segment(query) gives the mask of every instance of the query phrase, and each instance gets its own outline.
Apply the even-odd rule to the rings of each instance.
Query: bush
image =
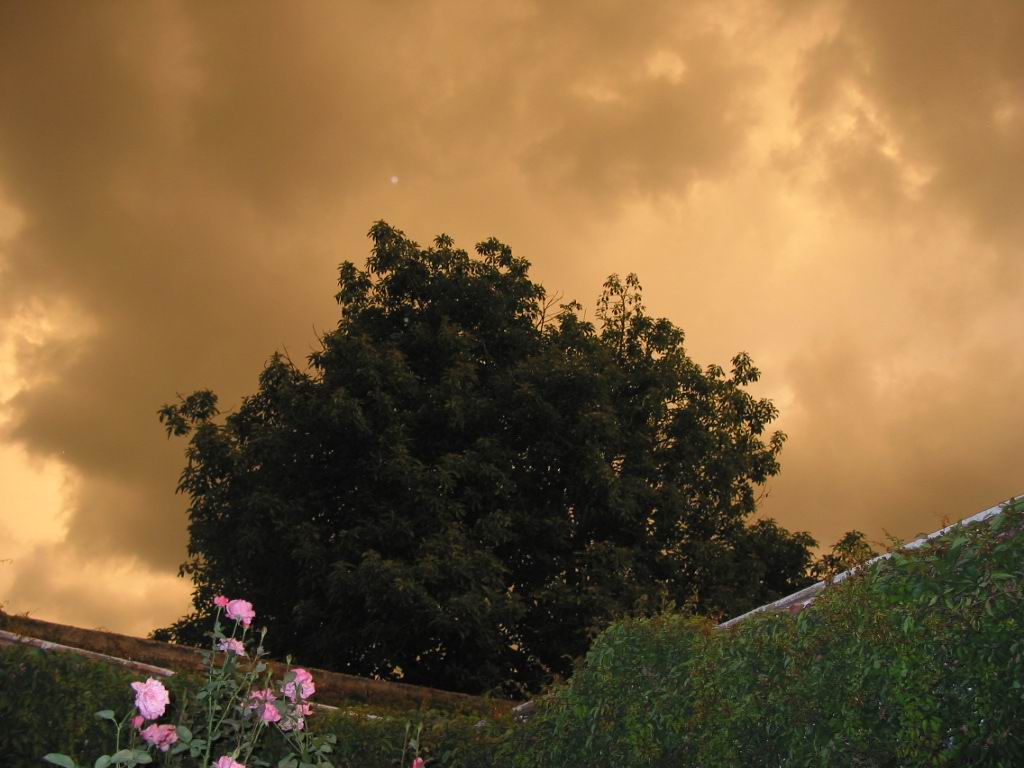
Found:
[[[96,752],[109,742],[110,724],[97,719],[93,713],[110,706],[123,710],[131,707],[133,698],[130,682],[139,678],[138,673],[68,653],[48,652],[26,646],[0,646],[0,764],[14,766],[37,766],[42,764],[41,756],[48,752],[59,751],[78,758]],[[182,701],[185,690],[195,684],[188,677],[175,676],[164,682],[172,693],[172,701]]]
[[[1024,765],[1024,535],[1024,512],[1011,506],[995,519],[959,529],[919,550],[901,552],[826,590],[800,614],[761,614],[723,632],[705,619],[676,614],[619,622],[600,635],[571,681],[538,700],[538,712],[524,725],[509,717],[485,722],[474,715],[432,710],[397,712],[351,707],[310,719],[311,731],[338,737],[332,759],[337,768],[392,768],[400,765],[409,726],[414,729],[430,768],[560,768],[567,765],[622,768],[770,766],[843,766],[860,767],[971,766],[997,768]],[[42,753],[55,747],[74,755],[94,751],[109,734],[90,713],[107,704],[130,706],[129,672],[77,657],[16,647],[0,649],[0,752],[6,765],[38,765]],[[173,677],[169,684],[179,694],[188,681]]]
[[[515,766],[614,765],[626,768],[669,760],[686,741],[686,729],[692,716],[688,691],[690,666],[705,643],[710,626],[702,620],[676,615],[666,615],[654,618],[619,622],[601,634],[570,683],[540,701],[540,711],[501,748],[506,759]]]
[[[256,613],[249,601],[219,595],[212,601],[216,608],[209,648],[199,651],[205,662],[205,678],[173,698],[162,682],[153,678],[130,682],[135,702],[120,715],[109,707],[93,713],[96,718],[109,721],[113,732],[106,740],[112,751],[87,760],[97,768],[117,765],[132,768],[160,759],[163,765],[209,767],[215,760],[217,768],[269,768],[268,747],[276,754],[285,746],[284,755],[274,754],[278,768],[334,768],[328,756],[332,751],[332,737],[309,733],[305,720],[314,713],[307,699],[317,693],[314,678],[308,670],[291,666],[290,656],[283,679],[274,679],[274,670],[265,663],[265,630],[250,635],[249,629]],[[67,768],[79,768],[82,764],[67,752],[49,752],[41,757],[45,762]],[[221,623],[222,615],[227,621],[228,635]]]
[[[377,714],[355,710],[343,710],[321,715],[310,721],[313,733],[333,733],[337,740],[332,758],[336,768],[407,768],[409,760],[402,762],[403,746],[410,735],[417,734],[422,753],[431,768],[486,768],[494,765],[494,749],[502,741],[513,724],[511,718],[494,721],[483,720],[478,716],[430,710]]]
[[[108,707],[120,712],[133,707],[133,691],[128,685],[140,675],[106,663],[68,653],[47,652],[27,646],[0,646],[0,766],[42,766],[41,756],[48,752],[62,752],[81,762],[110,745],[111,723],[96,718],[93,713]],[[337,768],[394,768],[400,764],[408,728],[423,726],[420,741],[435,758],[434,765],[462,768],[491,765],[489,754],[510,723],[487,723],[485,728],[476,727],[481,721],[479,715],[454,713],[443,710],[404,711],[354,705],[332,710],[322,709],[308,721],[311,734],[336,734],[337,740],[331,760]],[[176,703],[186,700],[186,692],[196,690],[201,682],[192,677],[174,676],[163,681],[170,691],[172,704],[167,718],[177,721]],[[289,752],[289,745],[272,730],[263,745],[263,757],[274,763]],[[412,759],[407,755],[403,768],[407,768]]]
[[[571,682],[543,699],[537,716],[500,745],[498,763],[523,768],[542,768],[578,764],[624,768],[636,766],[990,766],[994,768],[1024,764],[1024,673],[1024,535],[1024,516],[1016,507],[991,520],[959,529],[921,549],[899,553],[824,591],[813,605],[798,614],[756,615],[729,631],[715,631],[709,622],[678,616],[623,622],[602,633]]]

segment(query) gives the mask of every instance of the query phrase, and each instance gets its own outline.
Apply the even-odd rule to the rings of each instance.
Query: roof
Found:
[[[799,610],[809,605],[822,590],[827,586],[844,580],[859,570],[874,563],[892,557],[892,551],[873,558],[852,569],[843,572],[827,580],[820,581],[792,594],[733,618],[718,625],[719,629],[729,628],[756,614],[764,612],[775,612]],[[953,524],[914,540],[900,547],[897,551],[919,548],[931,540],[943,536],[959,527],[982,521],[1000,514],[1007,505],[1014,504],[1020,497],[1012,497],[1007,500]]]

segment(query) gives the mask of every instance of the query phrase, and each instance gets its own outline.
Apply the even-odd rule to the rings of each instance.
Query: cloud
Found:
[[[955,365],[947,365],[942,353],[925,360],[913,360],[910,351],[879,356],[865,338],[835,337],[793,359],[785,374],[799,405],[785,421],[793,438],[786,449],[786,470],[774,484],[780,498],[787,499],[790,525],[814,529],[825,546],[837,540],[846,529],[859,528],[884,544],[886,532],[905,539],[931,531],[1022,491],[1018,462],[1024,439],[1018,431],[1007,427],[1024,419],[1024,407],[1014,393],[1024,369],[1007,340],[958,345]]]
[[[701,22],[697,14],[670,16],[665,5],[655,13],[624,17],[620,6],[612,14],[599,15],[596,24],[608,37],[592,34],[594,20],[588,22],[582,35],[557,27],[548,36],[559,35],[558,43],[563,51],[557,71],[577,70],[566,91],[550,87],[543,97],[557,117],[551,128],[526,151],[523,164],[530,174],[561,192],[582,192],[598,202],[636,195],[684,194],[695,181],[718,177],[743,155],[746,136],[756,120],[748,100],[756,70],[740,59],[721,30]],[[566,79],[560,76],[551,82],[564,88]]]
[[[992,243],[1004,253],[1000,278],[1020,275],[1014,253],[1024,233],[1014,202],[1024,196],[1024,178],[1018,171],[1024,161],[1024,55],[1018,40],[1024,32],[1024,8],[1019,3],[989,1],[963,6],[917,0],[901,3],[867,0],[841,4],[839,31],[807,52],[802,63],[797,98],[803,148],[825,154],[825,184],[858,207],[875,205],[884,212],[906,200],[922,201],[914,215],[961,218],[971,226],[971,237]],[[906,216],[906,207],[894,209]]]
[[[14,564],[16,571],[10,590],[11,599],[3,606],[8,613],[27,613],[34,617],[143,637],[154,627],[166,625],[182,615],[188,606],[189,585],[168,573],[149,569],[146,564],[132,558],[84,557],[59,545],[43,545],[31,550]]]
[[[429,7],[304,3],[285,15],[270,4],[242,6],[162,3],[125,10],[110,4],[55,13],[43,6],[5,9],[1,93],[6,102],[25,105],[0,119],[0,178],[25,218],[25,229],[4,247],[5,307],[74,303],[90,336],[23,349],[17,364],[27,377],[45,371],[45,380],[22,390],[7,404],[14,417],[6,436],[43,455],[58,455],[82,473],[83,488],[71,526],[72,540],[85,550],[131,551],[165,568],[183,555],[182,500],[172,496],[182,446],[163,442],[154,411],[178,390],[211,385],[233,400],[253,383],[261,361],[284,341],[309,345],[313,324],[331,324],[330,288],[338,239],[331,220],[355,221],[345,238],[365,252],[358,235],[378,215],[392,175],[400,174],[412,194],[445,182],[455,170],[478,167],[487,184],[489,152],[526,153],[545,166],[568,160],[577,186],[627,173],[634,187],[680,183],[720,167],[737,130],[726,126],[737,72],[708,33],[694,38],[686,82],[654,81],[642,71],[672,15],[666,9],[619,26],[622,8],[609,6],[596,26],[580,26],[564,9],[548,14],[523,9],[483,16],[467,3],[452,6],[468,16],[468,31]],[[589,75],[592,64],[615,65],[603,52],[614,37],[616,57],[634,72],[628,106],[609,122],[570,95],[570,86]],[[491,46],[487,38],[508,24],[509,42]],[[507,87],[510,98],[494,102],[494,87]],[[588,145],[571,137],[597,136]]]
[[[127,555],[115,555],[101,549],[91,550],[79,546],[80,537],[68,532],[68,519],[82,485],[60,460],[35,458],[17,446],[0,444],[0,485],[4,490],[4,503],[0,508],[0,607],[11,613],[27,612],[36,617],[142,636],[157,625],[165,625],[187,611],[189,587],[172,573]],[[72,519],[80,522],[81,512]]]
[[[368,224],[383,217],[423,241],[444,230],[464,246],[495,234],[534,262],[534,275],[552,291],[588,302],[609,272],[639,271],[651,310],[680,323],[699,362],[721,362],[748,348],[764,372],[763,390],[780,398],[790,439],[765,512],[828,540],[850,527],[912,535],[941,514],[967,514],[1003,495],[1017,454],[1014,346],[1024,316],[1018,306],[1021,178],[1023,109],[1020,6],[1011,0],[960,7],[918,3],[655,2],[359,3],[212,3],[166,1],[146,4],[9,5],[0,6],[0,102],[19,106],[0,113],[0,386],[2,440],[78,479],[56,534],[38,545],[37,556],[70,564],[58,574],[19,564],[12,595],[90,623],[129,622],[136,609],[110,613],[65,576],[116,562],[120,581],[142,585],[131,600],[166,606],[186,541],[186,500],[173,494],[185,446],[165,439],[155,411],[178,393],[213,387],[227,410],[255,388],[259,367],[274,350],[286,348],[297,361],[338,317],[332,298],[338,261],[364,259]],[[13,514],[1,523],[12,536],[29,524]],[[96,574],[96,589],[117,590],[117,581]]]

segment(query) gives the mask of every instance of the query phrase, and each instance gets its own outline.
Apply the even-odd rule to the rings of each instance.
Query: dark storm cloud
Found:
[[[883,0],[858,0],[842,4],[839,31],[813,48],[805,57],[796,97],[804,146],[823,152],[829,174],[825,182],[855,203],[874,204],[891,211],[900,196],[898,179],[901,168],[921,178],[908,180],[932,214],[963,217],[973,225],[973,235],[1017,252],[1024,230],[1018,202],[1024,198],[1024,52],[1024,4],[993,0],[967,4],[922,0],[894,3]],[[828,133],[843,114],[854,123],[846,130]]]
[[[793,184],[807,184],[851,222],[861,222],[861,233],[842,232],[817,255],[837,275],[856,259],[847,284],[816,283],[834,291],[834,307],[789,359],[784,376],[795,403],[784,420],[791,436],[771,513],[816,531],[826,544],[854,525],[881,539],[883,528],[903,538],[938,527],[944,519],[961,517],[1024,487],[1015,463],[1024,445],[1019,426],[1024,415],[1014,389],[1024,370],[1018,353],[1021,313],[1012,306],[1024,279],[1020,258],[1024,227],[1017,212],[1024,190],[1024,90],[1024,7],[1018,3],[840,2],[830,29],[801,54],[792,99],[798,141],[775,157]]]
[[[58,545],[43,545],[34,550],[35,557],[21,563],[13,583],[11,593],[17,595],[22,606],[30,606],[30,613],[45,619],[57,619],[63,623],[86,627],[93,627],[142,636],[182,610],[182,586],[169,576],[154,576],[145,566],[130,558],[111,561],[100,558],[68,561],[68,550]]]
[[[1024,365],[1012,353],[1012,345],[1002,341],[962,345],[953,365],[944,366],[937,360],[892,382],[880,381],[878,361],[890,355],[872,348],[871,339],[834,337],[797,356],[788,367],[786,377],[801,401],[787,425],[793,438],[786,447],[784,474],[776,484],[787,505],[791,525],[814,529],[824,546],[833,543],[850,527],[866,531],[874,541],[885,544],[885,532],[906,539],[937,529],[1022,490],[1019,464],[1024,438],[1015,426],[1024,423],[1024,406],[1016,393]],[[784,513],[773,505],[773,513]]]
[[[318,195],[334,199],[355,193],[389,166],[441,179],[468,173],[484,175],[493,170],[495,156],[524,161],[521,170],[569,190],[603,198],[675,184],[675,191],[702,175],[717,171],[738,149],[749,120],[741,99],[746,71],[736,63],[721,33],[665,4],[646,4],[638,14],[626,4],[583,2],[538,6],[522,3],[482,15],[475,4],[300,4],[287,15],[274,5],[246,6],[246,23],[238,30],[238,5],[193,5],[196,55],[204,86],[194,105],[194,139],[205,169],[228,182],[241,195],[288,207]],[[686,70],[679,83],[649,75],[647,61],[658,52],[679,57]]]
[[[69,355],[53,344],[22,356],[18,366],[28,372],[44,369],[48,376],[13,399],[10,436],[37,452],[57,456],[82,473],[83,487],[70,526],[70,543],[85,552],[130,551],[167,569],[183,558],[182,502],[172,495],[181,447],[164,443],[154,410],[178,389],[208,384],[235,387],[252,378],[273,337],[274,315],[260,309],[282,302],[294,305],[297,280],[272,245],[258,240],[270,230],[205,176],[189,143],[189,105],[199,84],[180,79],[175,66],[187,61],[188,21],[171,5],[68,7],[40,4],[4,8],[1,79],[4,103],[19,105],[0,118],[0,174],[9,197],[25,215],[25,231],[5,248],[4,307],[13,312],[28,302],[69,301],[92,329]]]
[[[1014,358],[1020,313],[1008,304],[1022,238],[1014,203],[1024,197],[1022,6],[1014,2],[934,3],[580,2],[387,2],[270,2],[28,3],[0,5],[0,199],[24,215],[23,229],[0,247],[0,323],[24,315],[28,308],[60,309],[61,331],[44,343],[21,343],[15,367],[27,384],[5,407],[4,438],[65,463],[78,477],[64,545],[45,545],[19,567],[14,590],[46,607],[86,600],[59,572],[114,557],[160,595],[185,552],[185,501],[173,495],[184,445],[166,441],[154,412],[178,393],[211,386],[229,409],[254,388],[261,362],[282,346],[301,361],[319,329],[337,322],[332,297],[337,262],[364,258],[368,224],[384,217],[422,242],[445,230],[463,247],[494,234],[535,263],[534,274],[552,291],[591,301],[608,271],[640,270],[653,310],[678,322],[711,363],[750,347],[770,387],[788,393],[783,426],[792,435],[766,512],[829,541],[851,526],[906,535],[929,526],[939,499],[945,514],[968,514],[1002,493],[1021,449]],[[130,609],[104,613],[93,605],[96,622],[127,622]],[[157,604],[143,589],[135,603]]]
[[[57,456],[80,473],[82,485],[69,526],[68,543],[82,552],[130,552],[161,568],[173,568],[184,556],[183,500],[172,495],[183,445],[165,442],[154,411],[177,392],[212,385],[231,406],[253,384],[261,361],[284,342],[310,342],[314,325],[334,322],[330,298],[334,264],[366,253],[360,234],[381,212],[375,197],[393,173],[405,184],[453,185],[462,196],[467,174],[493,186],[523,157],[525,173],[554,182],[556,192],[613,198],[625,191],[689,181],[720,169],[742,136],[742,116],[736,108],[740,75],[712,30],[680,30],[683,20],[666,5],[635,15],[622,4],[537,6],[522,4],[483,14],[475,4],[297,3],[285,13],[274,3],[183,3],[73,5],[6,5],[0,23],[0,100],[11,106],[0,118],[0,176],[8,197],[26,216],[26,228],[4,251],[3,307],[12,313],[29,302],[70,301],[92,332],[62,346],[56,341],[26,350],[18,361],[21,372],[45,371],[49,375],[14,397],[7,435],[39,454]],[[678,51],[688,71],[677,85],[646,74],[645,61],[661,47]],[[596,105],[579,92],[595,79],[605,78],[624,95],[615,105]],[[360,250],[337,254],[326,220],[352,224],[346,239]],[[550,170],[568,164],[564,179]]]
[[[700,23],[699,15],[672,18],[669,3],[645,14],[626,14],[615,4],[598,4],[596,13],[578,7],[554,20],[544,20],[547,34],[537,31],[552,50],[562,49],[554,71],[578,73],[573,77],[550,78],[555,87],[543,97],[556,117],[551,129],[526,151],[525,167],[541,180],[583,191],[597,201],[636,194],[684,193],[692,181],[716,176],[741,154],[746,136],[755,119],[747,99],[755,69],[739,60],[721,30]],[[580,17],[588,19],[580,35]]]

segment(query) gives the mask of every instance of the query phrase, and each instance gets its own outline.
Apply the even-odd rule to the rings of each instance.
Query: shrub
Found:
[[[132,704],[133,694],[129,684],[139,676],[125,669],[71,654],[50,652],[26,646],[0,646],[0,764],[15,766],[41,765],[40,756],[47,752],[56,751],[78,756],[97,752],[109,741],[109,724],[97,719],[93,713],[109,706],[127,710]],[[172,701],[180,701],[195,684],[195,680],[176,675],[165,682],[171,693]]]
[[[982,766],[1000,768],[1023,764],[1024,671],[1024,515],[1013,505],[992,520],[959,529],[918,550],[900,552],[825,590],[813,605],[798,614],[758,614],[729,631],[714,631],[707,621],[677,616],[619,623],[601,635],[570,682],[541,700],[538,715],[499,746],[500,763],[521,768],[545,768],[585,762],[589,766],[701,766]]]
[[[441,711],[387,712],[354,707],[323,713],[310,721],[311,734],[336,738],[332,761],[337,768],[392,768],[401,764],[411,728],[429,768],[554,768],[583,764],[593,768],[677,768],[845,766],[871,768],[938,766],[997,768],[1024,765],[1024,535],[1024,511],[1012,505],[993,520],[958,529],[918,550],[900,552],[823,591],[813,605],[796,614],[760,614],[724,632],[705,619],[677,614],[619,622],[600,635],[571,681],[540,697],[536,714],[523,725],[510,717],[484,721],[473,715]],[[44,750],[56,747],[72,754],[93,753],[105,734],[89,713],[105,702],[130,706],[129,673],[83,659],[22,648],[0,650],[0,753],[10,765],[35,765]],[[289,746],[272,733],[262,756],[273,764],[286,754]],[[172,702],[199,684],[172,677]]]
[[[25,646],[0,646],[0,766],[42,766],[40,756],[49,751],[66,753],[87,766],[85,756],[98,754],[109,743],[110,723],[96,718],[93,713],[107,707],[123,712],[134,704],[130,683],[140,676],[123,668],[73,654],[48,652]],[[336,768],[394,768],[400,764],[408,728],[423,726],[420,738],[425,755],[432,756],[431,765],[449,768],[475,768],[493,765],[490,759],[494,746],[504,735],[511,721],[482,721],[480,715],[454,713],[444,710],[394,710],[355,704],[334,709],[321,709],[308,721],[311,735],[333,735],[336,739],[332,761]],[[198,679],[176,675],[163,681],[172,694],[168,720],[178,721],[177,704],[200,687]],[[289,745],[271,731],[263,744],[262,757],[273,766],[288,753]]]
[[[215,762],[217,768],[254,768],[271,765],[267,749],[279,754],[284,745],[284,755],[274,760],[278,768],[334,768],[328,756],[332,752],[333,738],[330,734],[311,735],[306,728],[306,718],[314,713],[307,700],[317,692],[312,675],[303,668],[288,669],[281,680],[272,680],[272,671],[264,661],[266,628],[254,638],[248,632],[256,611],[248,601],[217,596],[213,601],[217,609],[210,637],[210,649],[200,652],[206,662],[206,673],[196,686],[177,697],[177,709],[171,707],[171,694],[160,680],[132,681],[128,687],[134,691],[134,704],[119,718],[114,709],[96,710],[95,717],[110,724],[114,730],[110,752],[88,759],[96,768],[145,766],[158,758],[164,765],[209,767]],[[66,768],[78,768],[80,762],[65,752],[48,752],[42,760]],[[233,623],[229,635],[223,631],[220,621],[222,614]],[[49,703],[37,698],[29,703],[34,711]]]
[[[478,716],[434,710],[425,710],[372,714],[349,709],[318,716],[312,727],[314,733],[331,733],[337,738],[332,759],[337,768],[392,768],[409,765],[401,761],[403,746],[411,737],[431,768],[487,768],[494,765],[495,747],[502,742],[513,723],[510,717],[496,720],[483,720]],[[412,750],[404,750],[407,756]]]
[[[688,689],[694,654],[704,647],[710,627],[704,621],[680,615],[665,615],[654,618],[622,621],[602,633],[568,685],[556,689],[540,702],[540,711],[501,748],[504,758],[515,766],[612,765],[628,768],[669,760],[687,743],[687,730],[692,714]]]
[[[49,751],[62,752],[85,764],[85,756],[98,754],[109,743],[110,723],[96,718],[93,713],[106,707],[122,712],[133,707],[133,692],[129,685],[140,676],[123,668],[73,654],[48,652],[25,646],[0,646],[0,766],[41,766],[40,756]],[[408,728],[422,727],[420,740],[433,765],[449,768],[473,768],[489,766],[493,750],[511,724],[511,720],[484,721],[479,714],[455,713],[443,709],[401,710],[353,704],[335,709],[321,709],[307,722],[313,735],[333,735],[336,739],[332,761],[337,768],[394,768],[400,764]],[[202,683],[194,677],[176,675],[163,681],[172,694],[168,719],[176,723],[178,717],[177,703],[194,693]],[[263,758],[274,765],[288,753],[288,744],[271,731],[263,744]]]

